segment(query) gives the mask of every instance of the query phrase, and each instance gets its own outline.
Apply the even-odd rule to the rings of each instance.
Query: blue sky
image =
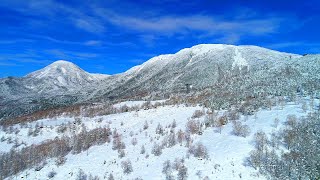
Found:
[[[102,1],[88,0],[0,0],[0,77],[13,76],[23,76],[33,71],[41,68],[59,59],[67,60],[75,63],[88,72],[111,74],[123,72],[131,67],[142,63],[152,57],[160,54],[173,53],[183,48],[203,43],[219,43],[240,45],[250,44],[287,52],[302,54],[307,53],[320,53],[320,15],[318,11],[320,7],[320,1],[316,0],[300,1],[290,0],[265,1],[223,0],[198,1],[190,0],[181,1],[177,0],[137,0],[131,1],[123,0],[119,1],[113,0]]]

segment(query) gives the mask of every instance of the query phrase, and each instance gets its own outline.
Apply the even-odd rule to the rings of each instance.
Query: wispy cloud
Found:
[[[11,63],[13,62],[9,63],[5,62],[0,62],[0,66],[19,66],[19,64],[15,63]]]
[[[147,44],[151,45],[156,38],[160,36],[173,36],[179,37],[183,36],[187,37],[196,33],[199,39],[216,37],[217,41],[222,40],[227,40],[223,43],[238,43],[243,37],[254,36],[264,36],[279,32],[282,23],[289,20],[285,17],[279,17],[275,15],[264,16],[243,16],[241,10],[239,16],[235,13],[235,18],[231,18],[227,19],[220,16],[198,14],[186,16],[168,15],[164,16],[160,14],[150,17],[132,16],[124,14],[120,14],[108,9],[98,8],[94,8],[95,15],[102,19],[107,23],[109,23],[122,29],[127,29],[141,34],[140,36]]]
[[[91,40],[84,42],[84,45],[89,46],[98,46],[102,45],[102,42],[97,40]]]
[[[235,15],[236,19],[224,19],[217,16],[198,14],[190,16],[181,16],[156,14],[151,17],[133,16],[114,12],[110,9],[106,8],[98,8],[94,6],[88,6],[85,10],[78,7],[71,7],[64,4],[49,0],[37,1],[32,0],[19,6],[18,10],[22,11],[25,13],[32,13],[43,14],[47,16],[54,17],[65,15],[68,15],[66,17],[62,17],[71,22],[77,28],[93,33],[104,33],[108,25],[110,24],[124,28],[144,33],[160,33],[168,35],[178,33],[186,33],[190,31],[198,31],[209,34],[218,34],[225,33],[253,35],[262,35],[277,32],[280,24],[285,19],[276,17],[255,18],[251,17],[245,17],[240,13]],[[237,17],[243,17],[240,19]]]
[[[24,42],[32,42],[35,40],[29,39],[15,39],[11,40],[0,40],[0,44],[14,44]]]
[[[94,58],[99,56],[98,54],[92,53],[81,52],[71,51],[64,50],[58,49],[48,49],[50,50],[45,50],[46,53],[51,55],[55,57],[57,59],[63,59],[67,60],[78,59],[89,59]]]
[[[259,35],[273,33],[277,31],[281,22],[285,20],[277,17],[256,18],[228,19],[224,19],[220,17],[216,17],[207,15],[201,15],[201,14],[189,16],[164,16],[160,15],[153,17],[146,17],[130,16],[122,14],[118,14],[107,9],[95,8],[94,10],[97,15],[101,17],[105,20],[115,25],[137,31],[144,32],[151,32],[164,33],[168,34],[185,32],[192,31],[200,31],[212,34],[216,34],[225,32],[229,32],[254,35]]]
[[[79,28],[92,33],[101,33],[105,32],[105,27],[100,21],[93,18],[84,17],[80,17],[73,20],[76,26]]]

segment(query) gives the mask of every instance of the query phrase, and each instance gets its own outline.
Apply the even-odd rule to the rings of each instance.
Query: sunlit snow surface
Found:
[[[176,105],[174,106],[161,106],[155,109],[143,110],[92,118],[83,118],[82,120],[88,130],[109,124],[112,130],[115,128],[122,134],[126,147],[126,156],[120,160],[118,157],[118,152],[111,149],[112,143],[92,147],[87,151],[74,155],[68,154],[66,163],[59,167],[55,166],[54,159],[49,160],[47,165],[40,171],[30,169],[18,174],[16,177],[25,177],[27,173],[29,179],[47,179],[47,174],[53,170],[58,174],[52,179],[75,179],[79,169],[82,169],[85,173],[99,176],[102,179],[112,173],[116,179],[133,179],[139,177],[143,179],[166,179],[162,173],[162,168],[164,161],[169,160],[173,162],[176,158],[180,158],[186,157],[187,148],[178,144],[170,148],[165,148],[162,152],[162,156],[154,156],[151,151],[154,142],[161,143],[163,136],[156,140],[155,130],[159,122],[164,128],[175,120],[177,124],[176,132],[180,129],[185,130],[187,119],[191,117],[195,110],[202,110],[203,108],[199,106],[193,107],[187,107],[184,105]],[[308,113],[302,110],[301,104],[289,103],[282,107],[274,107],[270,110],[260,110],[255,115],[247,117],[241,116],[241,121],[249,126],[251,130],[250,136],[245,138],[232,135],[232,124],[230,123],[223,127],[221,134],[217,132],[215,128],[207,128],[202,135],[193,135],[194,143],[201,142],[207,147],[210,159],[206,160],[201,160],[191,155],[189,159],[185,158],[185,164],[188,169],[188,175],[189,179],[198,179],[199,171],[202,178],[207,176],[211,179],[265,179],[261,176],[258,176],[256,170],[250,167],[244,166],[244,161],[253,147],[252,140],[253,134],[259,130],[263,130],[268,134],[281,128],[288,115],[304,116]],[[44,128],[42,134],[36,137],[27,137],[27,128],[22,128],[17,135],[0,132],[0,136],[16,138],[27,143],[28,146],[32,144],[37,144],[47,139],[51,139],[57,136],[62,136],[56,133],[57,125],[73,121],[73,118],[65,118],[61,117],[56,119],[45,119],[37,121],[47,127],[53,125],[54,129]],[[133,167],[133,172],[128,175],[124,175],[121,167],[121,161],[130,159]],[[5,142],[0,142],[1,152],[8,152],[12,145]],[[143,104],[145,102],[139,101],[117,103],[116,107],[125,104],[130,106]],[[141,147],[143,144],[149,157],[145,158],[146,154],[140,154]],[[280,122],[278,127],[273,126],[274,118],[279,118]],[[130,142],[134,137],[138,139],[138,143],[135,147]],[[149,124],[149,128],[145,130],[142,129],[146,120]],[[133,138],[129,135],[131,131],[135,132]],[[36,122],[27,124],[33,126]],[[174,171],[175,177],[178,173]],[[221,115],[223,111],[218,112]],[[199,119],[203,121],[204,117]]]

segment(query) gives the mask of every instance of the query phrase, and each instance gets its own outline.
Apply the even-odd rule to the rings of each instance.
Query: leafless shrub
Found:
[[[54,171],[50,171],[47,176],[49,179],[53,178],[57,173]]]
[[[198,118],[199,118],[205,115],[205,112],[202,110],[195,110],[195,111],[192,116],[191,118],[193,119]]]
[[[203,144],[199,142],[200,143],[195,144],[197,145],[191,146],[190,146],[188,151],[189,153],[194,155],[194,157],[206,159],[208,158],[208,153],[207,149]]]
[[[62,125],[59,125],[57,129],[57,133],[65,133],[67,129],[67,126],[64,124],[60,124]]]
[[[66,157],[62,156],[60,156],[55,160],[55,164],[58,166],[59,166],[63,165],[66,161]]]
[[[192,119],[188,120],[188,121],[186,125],[186,132],[190,132],[192,134],[196,134],[200,132],[201,131],[200,122],[199,120],[195,120]]]
[[[245,137],[249,135],[250,133],[250,129],[248,125],[244,125],[239,121],[233,121],[233,128],[232,133],[237,136]]]
[[[125,147],[126,147],[124,142],[122,140],[122,136],[118,134],[116,134],[115,136],[114,134],[113,143],[112,149],[115,150],[125,149]]]
[[[239,120],[240,116],[239,112],[235,109],[231,109],[233,110],[229,110],[227,113],[228,119],[231,120]]]
[[[43,169],[43,167],[48,163],[46,162],[48,161],[44,160],[42,161],[35,167],[35,171],[41,171],[39,170]]]

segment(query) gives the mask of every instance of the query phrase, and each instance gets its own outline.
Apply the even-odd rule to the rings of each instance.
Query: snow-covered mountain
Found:
[[[220,81],[222,81],[229,76],[243,76],[246,74],[253,74],[262,71],[267,72],[266,70],[271,68],[280,67],[284,64],[291,62],[300,57],[300,55],[285,53],[275,51],[255,46],[239,46],[219,44],[203,44],[184,49],[174,54],[162,55],[152,58],[141,65],[134,67],[126,72],[107,79],[107,83],[105,87],[97,92],[97,96],[104,94],[107,97],[128,96],[128,94],[142,94],[145,92],[180,92],[185,90],[185,84],[191,84],[194,88],[199,89],[217,84]]]
[[[18,78],[12,77],[0,79],[0,105],[4,107],[0,112],[0,118],[3,116],[12,116],[27,112],[31,112],[38,109],[54,107],[55,106],[66,105],[78,102],[81,98],[98,86],[103,80],[108,78],[108,75],[96,74],[91,74],[83,70],[76,65],[70,62],[62,60],[60,60],[51,64],[44,68],[29,74],[24,77]]]
[[[60,60],[38,71],[33,72],[22,78],[8,78],[0,79],[0,106],[5,107],[0,110],[0,118],[36,111],[40,109],[63,105],[68,105],[76,103],[129,99],[133,97],[140,98],[145,96],[162,98],[177,93],[185,93],[186,84],[192,85],[194,92],[210,87],[213,94],[217,96],[222,93],[232,94],[240,99],[248,95],[253,96],[260,93],[279,94],[286,94],[294,91],[302,84],[309,84],[310,80],[319,81],[320,64],[319,66],[320,55],[314,55],[304,56],[280,52],[256,46],[239,46],[220,44],[202,44],[183,49],[176,53],[157,56],[140,65],[134,67],[123,73],[112,75],[90,74],[70,62]]]
[[[319,131],[320,83],[320,55],[299,55],[279,52],[255,46],[238,46],[218,44],[203,44],[181,50],[175,54],[161,55],[153,58],[138,66],[134,67],[123,73],[114,75],[90,74],[72,63],[61,60],[21,78],[12,77],[0,79],[0,121],[0,153],[0,178],[48,179],[131,179],[220,179],[314,179],[319,176],[317,157],[319,153],[317,132]],[[9,119],[12,117],[62,106],[68,107],[40,112],[16,119]],[[188,94],[186,91],[186,84],[194,86]],[[161,100],[149,101],[153,97]],[[82,106],[71,106],[80,102]],[[141,99],[134,101],[126,101],[129,99]]]
[[[84,86],[88,86],[89,84],[96,83],[105,78],[108,77],[107,75],[103,76],[104,75],[91,74],[83,70],[76,65],[70,62],[62,60],[59,60],[42,69],[31,73],[26,76],[27,79],[32,79],[31,84],[26,86],[31,89],[36,88],[39,93],[58,90],[64,89],[67,91],[78,91]]]

